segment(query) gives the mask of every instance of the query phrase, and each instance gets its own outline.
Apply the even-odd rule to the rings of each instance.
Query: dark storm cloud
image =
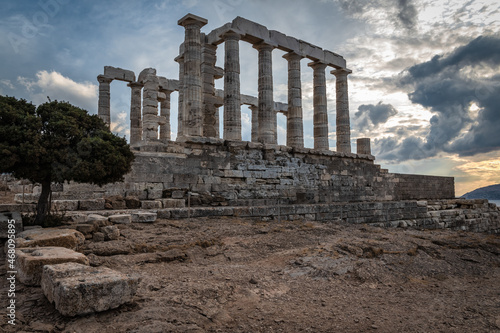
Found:
[[[455,153],[461,156],[468,156],[500,149],[500,74],[484,78],[475,75],[475,71],[497,70],[500,63],[500,38],[490,37],[478,37],[466,45],[460,47],[448,55],[436,55],[430,61],[419,64],[409,68],[399,81],[400,88],[412,88],[412,92],[408,94],[410,100],[427,108],[434,114],[430,121],[430,130],[426,137],[418,140],[406,138],[396,142],[380,141],[381,158],[400,161],[408,159],[419,159],[434,156],[440,152]],[[471,114],[470,107],[473,102],[480,108],[477,117]]]
[[[351,15],[362,15],[369,11],[380,9],[387,13],[388,17],[395,26],[402,26],[410,31],[415,27],[418,16],[418,11],[412,0],[338,0],[339,3],[342,9]]]
[[[369,104],[364,104],[359,106],[358,110],[355,114],[356,119],[359,126],[363,127],[377,127],[379,124],[384,123],[392,116],[397,115],[397,110],[390,104],[384,104],[380,101],[377,105]]]

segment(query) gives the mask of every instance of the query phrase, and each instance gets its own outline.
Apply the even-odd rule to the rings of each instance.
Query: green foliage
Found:
[[[50,192],[50,182],[75,181],[102,185],[123,180],[123,176],[130,171],[134,157],[126,140],[111,133],[106,124],[97,115],[90,115],[84,110],[65,102],[54,101],[40,105],[36,108],[31,103],[11,97],[0,96],[0,172],[12,173],[14,177],[25,179],[42,184],[42,193],[39,203],[38,214],[46,215],[49,211],[48,206],[40,211],[40,203],[47,205]]]
[[[132,161],[134,157],[125,139],[112,134],[104,122],[97,115],[90,115],[84,110],[67,103],[55,101],[41,105],[37,108],[24,100],[0,96],[0,172],[12,173],[16,178],[23,178],[40,183],[48,179],[53,182],[71,181],[92,183],[99,185],[123,180],[123,176],[130,171]]]

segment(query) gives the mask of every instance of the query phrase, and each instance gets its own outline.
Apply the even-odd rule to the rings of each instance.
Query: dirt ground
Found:
[[[287,332],[500,332],[500,236],[449,231],[425,231],[377,228],[363,225],[347,225],[301,221],[265,222],[241,219],[208,219],[160,220],[153,224],[134,224],[120,226],[122,235],[119,240],[97,243],[88,240],[80,251],[88,255],[93,265],[103,265],[126,273],[139,274],[142,278],[135,300],[116,309],[96,314],[72,318],[62,317],[46,299],[39,287],[27,287],[17,283],[17,326],[7,325],[4,313],[0,322],[0,331],[15,332]],[[6,295],[6,266],[0,266],[0,292],[3,312]],[[0,263],[5,264],[5,256],[2,252]]]

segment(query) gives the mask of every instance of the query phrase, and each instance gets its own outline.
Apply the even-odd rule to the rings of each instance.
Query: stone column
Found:
[[[321,150],[329,150],[328,133],[328,120],[327,107],[326,84],[325,70],[327,66],[326,64],[319,62],[313,62],[308,64],[313,70],[313,99],[314,113],[313,117],[314,131],[314,149]]]
[[[158,94],[159,84],[157,76],[154,74],[148,74],[144,80],[143,105],[143,140],[147,141],[151,141],[158,140],[158,128],[160,120],[158,114]]]
[[[336,124],[337,146],[337,152],[351,153],[350,134],[350,119],[349,112],[348,89],[347,75],[353,72],[347,69],[339,69],[331,71],[331,73],[336,76]]]
[[[134,144],[140,142],[142,138],[142,124],[141,103],[142,95],[141,91],[143,86],[140,82],[132,82],[127,85],[131,88],[131,96],[130,119],[130,144]]]
[[[161,90],[160,92],[164,93],[165,98],[160,99],[160,116],[164,122],[160,124],[160,139],[171,140],[171,136],[170,113],[170,98],[173,91],[169,90]]]
[[[251,134],[251,142],[258,142],[259,134],[259,129],[258,116],[259,108],[258,106],[250,105],[249,108],[251,110],[251,114],[252,120],[251,118],[252,123]]]
[[[201,69],[203,80],[203,107],[204,111],[203,116],[203,135],[206,137],[217,137],[216,123],[217,123],[216,117],[217,109],[214,102],[215,96],[215,75],[216,53],[217,46],[209,44],[204,44],[202,50],[202,60]]]
[[[283,58],[287,59],[288,63],[288,101],[287,124],[287,146],[300,148],[304,148],[303,129],[303,116],[302,103],[301,80],[301,74],[300,61],[303,57],[296,53],[291,52],[284,55]]]
[[[277,121],[276,112],[274,111],[273,90],[272,59],[272,51],[275,46],[262,42],[252,46],[258,50],[259,75],[258,78],[258,95],[259,105],[258,120],[259,142],[267,144],[277,144]]]
[[[241,141],[241,107],[240,84],[239,42],[241,36],[237,33],[230,30],[223,35],[225,51],[224,76],[224,127],[223,136],[225,140],[237,140]]]
[[[98,75],[97,79],[99,83],[99,88],[98,111],[98,115],[109,127],[110,123],[110,84],[114,79],[107,77],[103,75]]]
[[[371,155],[370,138],[358,138],[357,141],[357,154],[360,154]]]
[[[200,33],[201,27],[207,24],[207,20],[192,14],[188,14],[178,21],[178,24],[185,28],[184,55],[184,100],[184,123],[183,134],[187,136],[203,136],[203,115],[202,104],[203,100],[202,93],[201,60],[201,48]]]
[[[183,133],[184,111],[184,103],[183,105],[184,97],[184,59],[183,55],[181,55],[177,57],[176,56],[175,61],[179,63],[179,80],[178,103],[178,122],[177,137],[180,137],[184,135]]]

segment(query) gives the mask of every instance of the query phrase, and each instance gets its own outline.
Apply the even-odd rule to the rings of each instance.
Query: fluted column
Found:
[[[215,96],[215,75],[216,53],[217,46],[209,44],[204,44],[202,50],[202,61],[201,68],[203,80],[203,107],[204,111],[203,116],[203,135],[206,137],[217,137],[217,132],[216,127],[217,121],[216,117],[217,109],[214,102]]]
[[[303,129],[303,116],[302,103],[301,80],[301,76],[300,61],[303,57],[296,53],[291,52],[284,55],[283,58],[287,59],[288,63],[288,101],[287,124],[287,146],[300,148],[304,148]]]
[[[347,69],[339,69],[331,71],[331,73],[336,76],[336,124],[337,146],[337,152],[351,153],[350,134],[350,119],[349,112],[348,89],[347,75],[353,72]]]
[[[171,93],[174,91],[168,90],[160,90],[166,96],[160,100],[160,115],[163,121],[160,125],[160,139],[171,140],[171,128],[170,121]]]
[[[241,107],[240,84],[239,42],[241,36],[233,31],[228,31],[223,35],[225,51],[224,76],[224,127],[223,136],[225,140],[237,140],[241,141]]]
[[[258,142],[259,134],[259,127],[258,118],[259,108],[258,106],[250,105],[249,108],[251,111],[251,142]]]
[[[176,56],[175,60],[179,65],[179,80],[178,103],[178,120],[177,137],[180,137],[184,135],[183,133],[184,111],[184,59],[183,55],[181,55],[177,57]]]
[[[313,115],[314,149],[321,150],[329,150],[328,133],[328,120],[327,107],[326,84],[325,70],[327,66],[326,64],[319,62],[313,62],[308,64],[313,70],[313,101],[314,113]]]
[[[201,68],[201,63],[202,59],[201,52],[200,30],[207,22],[207,20],[191,14],[188,14],[177,22],[185,28],[184,55],[184,91],[185,95],[184,112],[185,117],[183,127],[183,133],[187,136],[203,136],[203,111],[202,106],[203,98]]]
[[[142,120],[143,129],[142,136],[144,141],[151,141],[158,140],[158,127],[161,121],[158,115],[158,94],[159,84],[158,77],[154,74],[148,74],[143,82],[144,86],[143,97],[143,122]]]
[[[107,77],[103,75],[98,75],[97,79],[99,83],[99,87],[98,110],[98,115],[109,127],[110,123],[110,84],[114,79]]]
[[[258,75],[258,90],[259,110],[258,114],[259,136],[259,142],[270,144],[277,144],[277,118],[275,110],[274,112],[273,89],[272,60],[272,51],[275,46],[262,42],[252,46],[258,50],[259,77]]]
[[[127,85],[131,88],[131,95],[130,118],[130,144],[134,144],[141,141],[142,137],[142,118],[141,106],[142,92],[141,92],[143,85],[138,82],[132,82]]]

